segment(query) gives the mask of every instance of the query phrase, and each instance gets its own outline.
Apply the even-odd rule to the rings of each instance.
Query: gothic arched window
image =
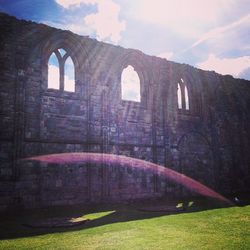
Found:
[[[53,51],[49,58],[48,63],[48,89],[53,89],[72,92],[75,92],[75,69],[74,64],[71,57],[70,56],[64,49],[60,48]]]
[[[74,92],[75,90],[75,80],[74,78],[75,74],[74,65],[72,60],[70,56],[66,59],[65,63],[64,72],[64,90],[67,91]]]
[[[177,99],[178,109],[181,110],[188,110],[190,109],[189,100],[189,94],[188,89],[183,79],[181,78],[177,85]]]
[[[51,89],[60,89],[60,71],[59,62],[57,57],[55,53],[53,52],[50,57],[48,63],[48,88]]]
[[[185,105],[185,109],[188,110],[189,110],[189,96],[187,88],[187,87],[185,84],[184,91]]]
[[[127,67],[123,69],[121,77],[121,84],[122,100],[130,101],[141,102],[141,86],[140,79],[137,72],[135,70],[133,66],[129,65]]]
[[[178,109],[182,109],[182,97],[180,84],[178,82],[177,89],[177,95]]]

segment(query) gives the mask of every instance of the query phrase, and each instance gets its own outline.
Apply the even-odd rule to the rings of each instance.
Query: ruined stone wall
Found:
[[[203,71],[184,64],[179,64],[155,57],[146,55],[137,50],[123,48],[107,44],[85,37],[39,24],[23,21],[1,14],[0,19],[0,118],[1,138],[0,145],[0,205],[19,203],[20,199],[18,183],[22,174],[17,160],[30,156],[66,152],[99,152],[124,155],[149,161],[172,168],[194,178],[223,193],[235,192],[235,190],[248,190],[250,172],[249,167],[250,131],[250,81],[235,79],[230,76],[222,76],[214,72]],[[65,49],[72,59],[75,67],[75,93],[59,90],[48,89],[48,59],[52,52],[59,48]],[[132,65],[139,75],[141,87],[141,102],[125,101],[121,99],[121,72],[128,65]],[[178,109],[177,100],[177,84],[182,78],[186,84],[189,95],[189,110]],[[157,177],[148,180],[148,185],[157,185],[158,181]]]
[[[167,179],[162,175],[158,175],[157,187],[154,181],[156,173],[144,166],[137,168],[131,168],[131,164],[90,164],[85,162],[78,164],[62,164],[44,163],[24,162],[18,166],[21,168],[19,179],[16,183],[15,193],[16,201],[20,208],[28,208],[45,207],[59,205],[67,205],[92,203],[123,202],[140,199],[154,199],[164,196],[166,192],[170,192],[171,186],[167,186]]]

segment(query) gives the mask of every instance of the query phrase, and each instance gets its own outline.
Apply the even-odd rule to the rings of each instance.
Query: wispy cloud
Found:
[[[96,4],[97,2],[97,0],[55,0],[58,4],[65,8],[73,8],[78,7],[82,4]]]
[[[208,40],[209,39],[214,38],[220,35],[233,29],[237,29],[237,27],[243,25],[241,24],[246,24],[250,25],[250,14],[248,15],[247,15],[234,22],[224,26],[218,27],[207,32],[200,37],[196,42],[192,44],[191,48],[192,48]]]

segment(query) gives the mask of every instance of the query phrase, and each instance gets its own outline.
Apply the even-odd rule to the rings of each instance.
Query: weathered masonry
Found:
[[[32,206],[66,204],[72,204],[93,201],[121,200],[178,194],[176,185],[162,181],[157,175],[147,176],[146,172],[134,172],[127,168],[106,168],[102,165],[91,168],[80,164],[75,166],[31,163],[19,164],[18,160],[31,156],[67,152],[94,152],[124,155],[149,161],[177,170],[225,194],[248,191],[250,183],[250,82],[197,69],[188,65],[176,63],[152,56],[148,56],[137,50],[123,48],[107,44],[82,36],[36,23],[18,20],[5,14],[0,14],[0,133],[0,208],[5,209],[11,206]],[[131,69],[135,84],[136,96],[131,100],[127,94],[125,73]],[[71,65],[71,80],[66,74],[68,70],[67,65]],[[54,75],[50,76],[53,69],[49,62],[54,62]]]

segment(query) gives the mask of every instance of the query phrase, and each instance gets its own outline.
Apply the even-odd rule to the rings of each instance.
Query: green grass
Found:
[[[22,221],[29,217],[27,214],[21,218],[13,217],[7,217],[2,220],[0,232],[0,249],[106,249],[210,249],[250,249],[250,206],[240,207],[222,208],[196,212],[168,215],[166,213],[152,212],[141,212],[132,207],[105,209],[91,213],[90,211],[80,215],[91,220],[84,225],[73,228],[55,229],[40,229],[28,228],[21,225]],[[41,213],[33,214],[33,218],[37,217],[41,217]],[[62,215],[62,211],[58,211],[58,215]]]

